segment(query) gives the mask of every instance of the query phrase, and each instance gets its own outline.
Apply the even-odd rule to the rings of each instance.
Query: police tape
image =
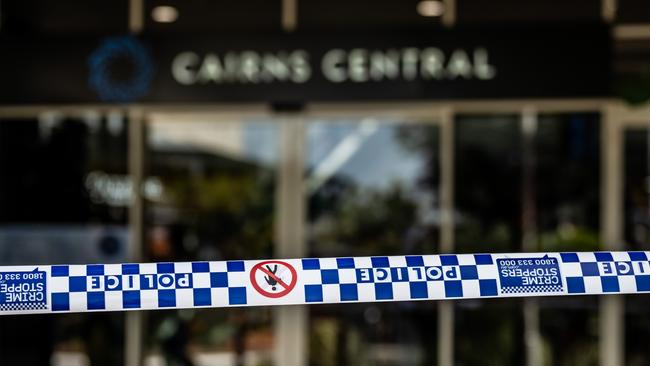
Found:
[[[275,305],[428,300],[592,294],[618,294],[650,292],[650,252],[596,252],[424,255],[263,260],[209,261],[169,263],[20,266],[0,267],[0,314],[76,312]]]

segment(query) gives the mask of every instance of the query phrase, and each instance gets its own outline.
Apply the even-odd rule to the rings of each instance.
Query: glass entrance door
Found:
[[[650,110],[645,111],[641,110],[632,112],[632,116],[622,115],[620,120],[622,132],[622,148],[624,163],[621,169],[622,175],[623,194],[622,201],[623,214],[622,233],[625,250],[650,251]],[[625,360],[627,365],[642,365],[650,357],[650,353],[646,345],[642,340],[650,336],[650,317],[647,312],[650,302],[650,296],[645,295],[631,295],[625,297]]]

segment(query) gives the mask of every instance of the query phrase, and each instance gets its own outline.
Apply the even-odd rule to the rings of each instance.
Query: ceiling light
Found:
[[[156,6],[151,13],[152,19],[157,22],[164,23],[171,23],[177,20],[178,16],[178,12],[176,8],[171,6]]]
[[[422,0],[417,5],[417,11],[419,15],[426,17],[437,17],[442,15],[444,11],[444,5],[441,1],[433,0]]]

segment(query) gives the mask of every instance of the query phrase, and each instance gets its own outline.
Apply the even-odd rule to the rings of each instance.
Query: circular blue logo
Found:
[[[147,49],[137,38],[129,36],[113,37],[105,39],[95,51],[89,56],[88,63],[90,71],[88,84],[99,96],[101,100],[109,102],[130,102],[147,94],[154,74],[154,63],[150,54]],[[127,62],[129,70],[126,77],[119,75]]]

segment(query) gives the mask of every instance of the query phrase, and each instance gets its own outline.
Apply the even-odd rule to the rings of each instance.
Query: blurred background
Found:
[[[646,0],[490,0],[249,0],[245,1],[77,0],[1,0],[0,13],[0,264],[102,263],[412,254],[543,251],[650,250],[650,3]],[[636,295],[382,303],[304,306],[172,310],[124,313],[91,313],[0,317],[0,364],[69,366],[348,365],[650,365],[650,296]]]

